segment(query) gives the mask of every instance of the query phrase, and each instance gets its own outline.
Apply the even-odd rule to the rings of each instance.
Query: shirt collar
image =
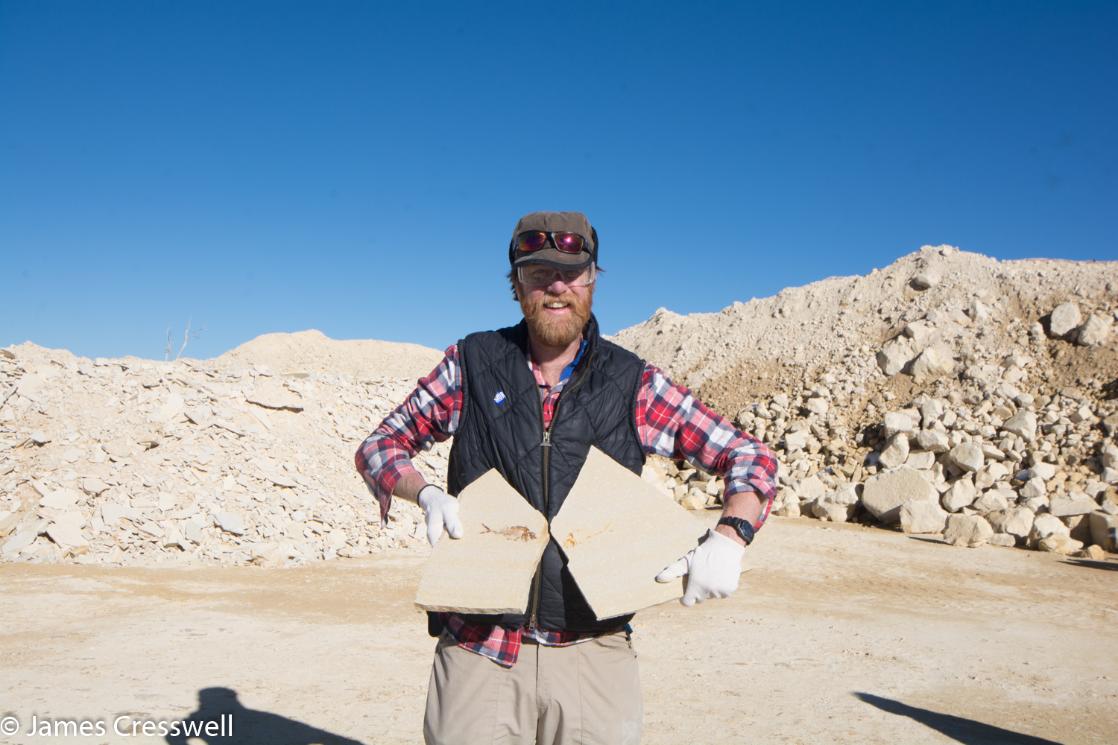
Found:
[[[558,385],[562,385],[568,380],[576,369],[584,355],[589,343],[588,339],[584,336],[581,340],[578,351],[572,361],[565,366],[560,375],[559,381]],[[538,385],[548,387],[544,380],[538,364],[529,356],[528,361],[529,366],[535,377]]]

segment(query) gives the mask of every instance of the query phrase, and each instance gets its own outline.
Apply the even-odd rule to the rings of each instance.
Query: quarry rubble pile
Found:
[[[943,246],[925,248],[865,277],[834,278],[712,314],[673,318],[662,310],[645,323],[619,333],[616,340],[653,361],[771,447],[781,461],[780,488],[773,514],[894,526],[913,534],[940,534],[954,546],[991,544],[1097,557],[1113,550],[1118,521],[1118,342],[1113,327],[1118,317],[1118,262],[998,261]],[[720,485],[681,464],[672,464],[649,477],[691,509],[717,507]],[[740,399],[750,370],[776,371],[763,387]]]
[[[184,564],[286,564],[365,555],[392,547],[426,545],[418,508],[397,499],[389,523],[382,527],[375,504],[352,464],[357,445],[441,357],[440,352],[412,345],[333,341],[316,332],[264,336],[214,360],[88,359],[23,343],[0,351],[0,560],[145,565]],[[416,465],[432,477],[445,476],[448,443],[417,455]],[[330,370],[338,358],[352,368],[365,357],[364,376]]]
[[[663,309],[613,339],[654,363],[774,450],[781,464],[774,515],[871,524],[939,537],[956,546],[996,544],[1100,558],[1114,549],[1118,503],[1118,262],[1002,261],[941,246],[926,247],[868,275],[832,278],[710,313],[680,316]],[[138,565],[197,564],[294,564],[426,545],[417,507],[396,499],[389,523],[382,525],[374,502],[352,466],[356,446],[438,361],[441,352],[413,345],[329,340],[317,331],[263,336],[213,360],[89,359],[27,343],[0,349],[0,560]],[[717,509],[723,483],[683,463],[651,457],[643,476],[690,510]],[[445,484],[448,442],[417,455],[416,464],[431,480]]]

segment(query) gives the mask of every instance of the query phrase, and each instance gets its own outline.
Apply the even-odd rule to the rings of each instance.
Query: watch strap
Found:
[[[748,545],[753,541],[755,534],[755,530],[752,524],[748,520],[738,517],[723,517],[718,521],[718,525],[726,525],[733,528],[742,540]]]

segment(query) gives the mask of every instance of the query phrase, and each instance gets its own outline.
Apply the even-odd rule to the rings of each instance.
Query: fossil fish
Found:
[[[483,533],[487,532],[496,534],[516,540],[528,542],[537,538],[536,533],[527,527],[518,525],[505,528],[498,530],[494,530],[483,523],[481,525]]]

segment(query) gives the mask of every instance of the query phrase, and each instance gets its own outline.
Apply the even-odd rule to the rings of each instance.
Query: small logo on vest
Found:
[[[504,391],[498,391],[493,398],[494,403],[499,406],[503,406],[507,400]]]

